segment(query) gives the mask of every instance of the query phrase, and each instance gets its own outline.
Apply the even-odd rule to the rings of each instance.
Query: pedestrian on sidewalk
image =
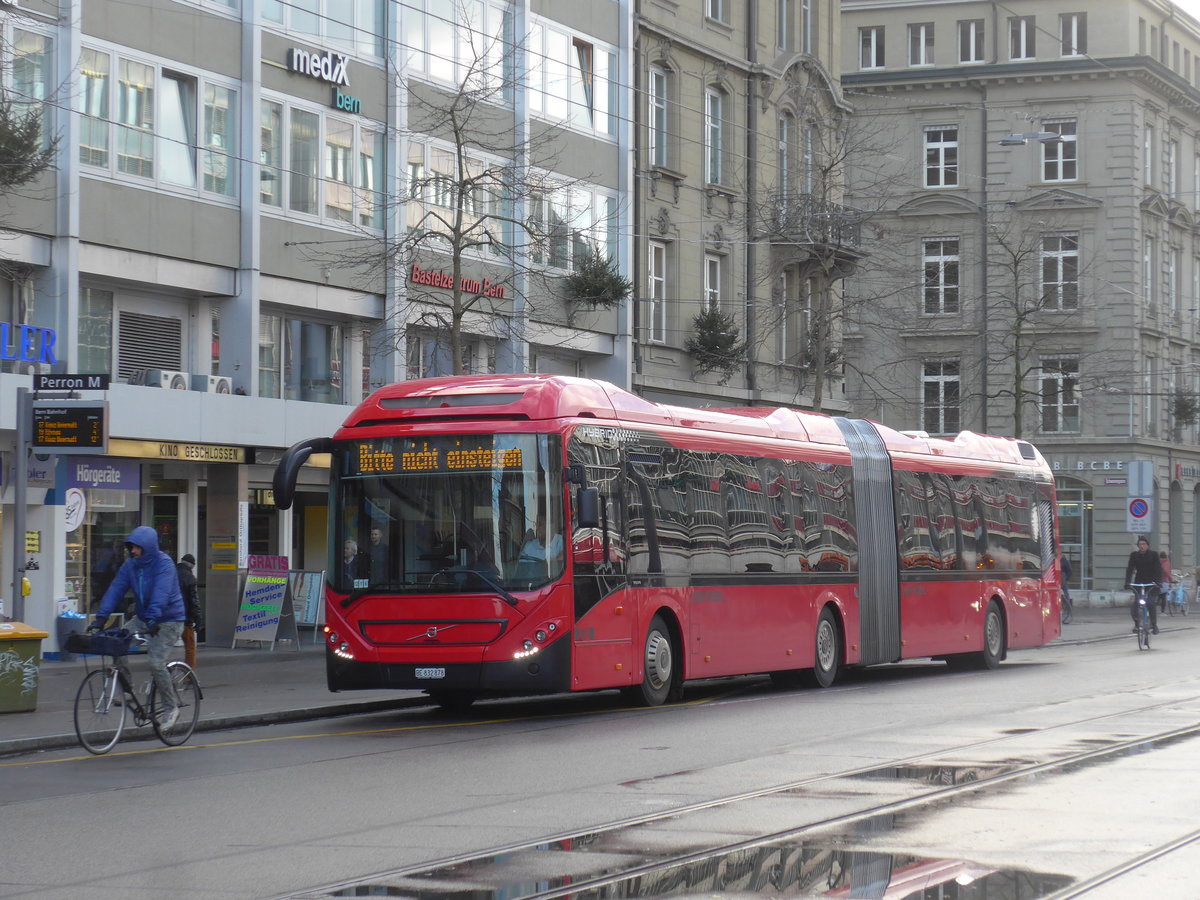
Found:
[[[1160,598],[1160,610],[1166,612],[1166,606],[1173,581],[1171,565],[1168,555],[1165,551],[1161,551],[1159,555],[1162,572],[1162,580]]]
[[[1069,583],[1073,573],[1072,565],[1068,557],[1064,555],[1061,558],[1060,572],[1061,580],[1061,618],[1062,624],[1069,624],[1073,617],[1073,602],[1070,594]]]
[[[194,574],[195,558],[191,553],[183,555],[176,567],[185,609],[185,621],[183,635],[185,661],[192,669],[196,668],[196,653],[197,633],[202,624],[202,614],[198,598],[197,580]]]
[[[159,538],[154,528],[145,525],[134,528],[125,543],[129,557],[120,568],[101,601],[97,617],[90,627],[99,631],[127,593],[132,591],[135,601],[134,616],[125,623],[126,629],[148,635],[147,654],[149,666],[160,696],[164,698],[163,725],[168,728],[173,726],[178,716],[178,697],[166,666],[168,656],[184,631],[185,609],[175,564],[169,555],[159,549]],[[129,676],[127,656],[116,657],[117,664]]]

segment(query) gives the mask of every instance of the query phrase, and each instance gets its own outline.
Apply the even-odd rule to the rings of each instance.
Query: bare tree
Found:
[[[886,204],[894,182],[885,176],[882,166],[863,166],[862,160],[878,159],[888,148],[872,115],[852,115],[850,107],[833,93],[828,82],[801,64],[780,80],[771,102],[782,117],[780,129],[796,127],[798,159],[785,161],[779,180],[763,189],[753,212],[754,237],[769,249],[763,274],[773,302],[758,314],[756,357],[778,357],[771,342],[782,341],[787,347],[780,364],[797,396],[805,393],[812,408],[820,411],[827,400],[829,382],[837,378],[845,361],[842,342],[846,322],[855,316],[839,285],[864,262],[863,228]],[[846,192],[848,172],[857,159],[856,205],[847,205]]]
[[[524,87],[518,45],[472,27],[469,4],[459,5],[459,45],[471,47],[466,59],[459,59],[457,82],[448,88],[410,78],[406,84],[408,156],[404,195],[383,200],[393,219],[398,208],[405,217],[397,232],[384,237],[364,231],[363,249],[325,259],[357,271],[362,280],[378,283],[381,271],[403,273],[402,299],[374,336],[376,346],[399,348],[410,327],[434,333],[448,352],[449,373],[460,374],[469,368],[469,336],[485,329],[495,339],[523,338],[526,323],[535,309],[564,325],[573,319],[564,301],[574,297],[561,283],[561,273],[577,264],[606,263],[604,223],[576,202],[585,179],[560,174],[554,126],[543,122],[521,123],[517,118],[510,98]],[[573,298],[593,308],[610,305],[590,295]]]

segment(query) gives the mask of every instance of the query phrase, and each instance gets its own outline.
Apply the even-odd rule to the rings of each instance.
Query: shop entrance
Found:
[[[1056,488],[1062,556],[1069,559],[1072,567],[1072,577],[1068,585],[1075,590],[1091,590],[1094,579],[1092,553],[1092,523],[1093,501],[1091,487],[1072,480],[1059,479]]]

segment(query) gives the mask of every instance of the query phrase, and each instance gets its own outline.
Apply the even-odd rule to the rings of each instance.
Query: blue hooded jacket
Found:
[[[161,622],[185,621],[184,603],[175,564],[168,554],[159,550],[158,535],[152,527],[143,525],[135,528],[125,541],[143,548],[141,557],[126,559],[101,600],[98,615],[103,618],[111,614],[128,591],[132,591],[136,600],[136,615],[150,628]]]

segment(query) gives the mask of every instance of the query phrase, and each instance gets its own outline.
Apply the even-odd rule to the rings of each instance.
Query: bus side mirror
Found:
[[[600,526],[599,503],[599,493],[596,487],[585,487],[578,490],[576,501],[576,514],[579,527],[584,528],[595,528]]]

